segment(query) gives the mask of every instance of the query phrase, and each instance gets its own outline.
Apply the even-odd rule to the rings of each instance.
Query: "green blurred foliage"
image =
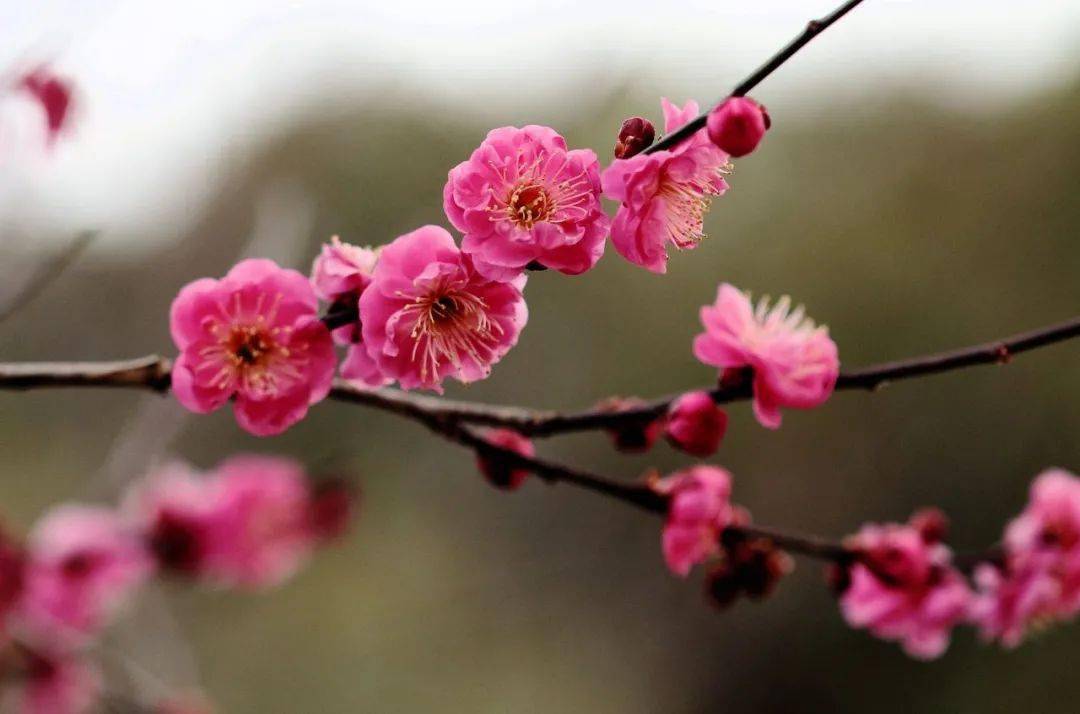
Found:
[[[816,563],[803,561],[770,601],[717,612],[704,602],[697,582],[674,579],[661,564],[658,521],[586,493],[532,482],[512,496],[493,491],[476,475],[471,456],[390,415],[326,403],[283,437],[263,441],[241,433],[227,412],[190,420],[165,451],[207,466],[238,449],[293,454],[316,466],[356,474],[365,488],[362,513],[351,535],[281,590],[255,595],[200,593],[170,586],[165,593],[200,664],[203,683],[225,712],[912,712],[1074,712],[1080,688],[1074,670],[1080,627],[1056,629],[1011,654],[980,645],[965,631],[937,664],[918,663],[842,623]],[[729,193],[714,203],[704,244],[672,258],[667,276],[653,276],[610,253],[585,277],[533,274],[527,289],[531,318],[522,340],[486,383],[448,389],[449,396],[557,408],[579,407],[610,393],[650,396],[709,383],[715,376],[689,354],[699,306],[713,299],[718,281],[728,281],[759,294],[789,294],[832,330],[845,365],[856,366],[980,341],[1069,317],[1080,307],[1080,201],[1080,85],[997,110],[945,110],[915,96],[894,94],[825,109],[769,102],[775,125],[759,153],[738,162]],[[170,351],[165,315],[175,290],[195,276],[223,274],[253,230],[258,199],[267,185],[287,179],[315,201],[315,226],[298,250],[301,270],[328,234],[375,245],[427,222],[445,224],[440,196],[447,169],[467,155],[491,125],[554,122],[574,146],[593,146],[605,160],[622,117],[658,111],[649,95],[618,93],[579,111],[524,118],[496,107],[464,120],[401,91],[302,119],[238,161],[193,229],[161,249],[89,255],[41,300],[3,328],[2,359],[98,359]],[[1080,469],[1080,381],[1075,344],[1025,355],[1006,367],[978,369],[895,385],[874,394],[842,393],[816,412],[789,413],[780,432],[761,430],[745,405],[733,405],[730,433],[717,459],[736,474],[736,497],[763,523],[840,537],[866,520],[901,520],[921,504],[940,504],[954,519],[953,541],[960,550],[990,543],[1023,502],[1030,477],[1049,464]],[[112,444],[148,409],[157,418],[181,408],[152,394],[65,391],[0,395],[0,437],[5,467],[0,496],[10,527],[23,530],[49,504],[68,498],[109,497]],[[662,445],[641,458],[615,454],[602,434],[543,442],[541,453],[631,478],[653,465],[666,470],[687,462]],[[136,658],[166,680],[177,635],[148,617],[127,626],[141,642]]]

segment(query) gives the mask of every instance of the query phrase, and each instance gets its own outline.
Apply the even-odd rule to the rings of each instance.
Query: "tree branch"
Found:
[[[827,16],[809,22],[803,31],[752,74],[733,89],[729,97],[739,97],[747,94],[818,35],[860,4],[864,0],[849,0]],[[647,154],[672,148],[691,136],[706,125],[710,107],[686,124],[641,152]]]

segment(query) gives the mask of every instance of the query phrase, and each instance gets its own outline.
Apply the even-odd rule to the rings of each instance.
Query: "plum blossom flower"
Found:
[[[512,491],[520,487],[529,474],[529,470],[513,467],[497,454],[477,452],[477,465],[482,474],[490,483],[498,488]],[[503,428],[485,430],[482,435],[485,441],[493,445],[527,457],[535,456],[535,448],[530,440],[515,430]]]
[[[702,307],[700,315],[705,331],[694,339],[693,350],[696,358],[706,364],[733,371],[748,367],[753,369],[753,407],[756,418],[765,427],[775,429],[781,425],[780,407],[802,409],[818,407],[832,394],[839,372],[838,351],[825,326],[815,326],[800,307],[791,312],[788,297],[781,298],[771,309],[767,299],[762,299],[754,309],[748,295],[725,283],[720,285],[715,304]]]
[[[966,617],[971,600],[971,592],[965,579],[952,565],[951,551],[943,543],[926,539],[926,534],[911,524],[866,524],[845,543],[856,557],[848,572],[846,585],[840,597],[841,611],[848,624],[856,628],[865,628],[881,639],[899,642],[908,655],[921,659],[932,659],[942,655],[949,643],[952,628]]]
[[[668,440],[672,445],[694,456],[707,457],[716,452],[726,431],[728,419],[726,413],[716,405],[709,393],[705,391],[692,391],[682,395],[671,404],[665,423],[665,433]]]
[[[1009,648],[1018,646],[1030,629],[1075,617],[1080,610],[1080,479],[1061,469],[1050,469],[1039,475],[1031,486],[1029,502],[1025,510],[1008,525],[1004,539],[1004,554],[1001,563],[983,563],[974,572],[978,593],[971,618],[978,624],[985,639],[996,639]]]
[[[564,139],[550,127],[530,125],[523,128],[505,127],[492,130],[469,158],[451,170],[444,191],[444,209],[450,222],[463,233],[462,250],[471,256],[478,272],[490,279],[512,280],[532,261],[570,275],[583,273],[593,267],[602,255],[610,223],[600,204],[599,162],[591,150],[568,150]]]
[[[83,714],[92,710],[103,690],[103,679],[101,673],[87,659],[71,653],[58,653],[35,650],[24,650],[20,685],[15,693],[16,710],[22,714]]]
[[[671,572],[683,577],[687,576],[694,565],[701,563],[719,552],[719,539],[721,531],[730,524],[733,516],[733,508],[730,502],[731,488],[731,476],[725,469],[709,465],[695,465],[658,480],[653,486],[656,491],[669,497],[668,517],[663,529],[662,543],[665,560]]]
[[[170,323],[171,335],[180,353],[172,370],[172,390],[182,405],[198,414],[216,410],[232,397],[238,423],[252,434],[263,436],[280,433],[304,417],[310,405],[322,400],[329,393],[336,364],[331,335],[317,316],[318,301],[308,280],[297,271],[282,269],[270,260],[252,259],[239,262],[222,280],[200,279],[186,285],[172,303]]]
[[[772,123],[764,107],[748,97],[730,97],[710,111],[707,122],[707,132],[710,140],[721,149],[736,158],[750,154],[757,146]]]
[[[361,247],[342,242],[338,236],[333,236],[330,243],[324,244],[312,267],[311,281],[317,295],[331,304],[331,312],[340,309],[358,312],[359,297],[370,284],[380,250]],[[388,384],[391,380],[382,375],[363,343],[359,317],[353,323],[334,329],[332,333],[336,342],[347,346],[347,355],[341,367],[341,373],[343,377],[363,386],[376,387]]]
[[[49,67],[42,65],[27,73],[19,80],[18,87],[28,93],[40,106],[45,116],[47,142],[52,145],[67,126],[72,112],[73,100],[73,88],[71,83],[55,74]]]
[[[53,509],[35,526],[28,539],[23,589],[14,613],[16,631],[31,641],[66,647],[82,644],[106,625],[116,611],[153,572],[152,562],[139,539],[125,527],[111,510],[89,506],[65,505]]]
[[[287,458],[243,455],[223,461],[210,476],[217,498],[212,547],[206,557],[206,569],[210,578],[219,584],[230,587],[261,588],[276,586],[294,574],[310,555],[318,539],[311,520],[312,497],[304,470],[298,463]]]
[[[364,344],[381,373],[397,380],[403,389],[426,388],[441,392],[441,383],[449,376],[466,383],[485,378],[493,366],[514,346],[529,314],[519,288],[513,284],[490,280],[477,273],[469,257],[460,252],[449,233],[438,226],[426,226],[398,238],[383,249],[375,269],[371,286],[365,290],[360,300]]]
[[[656,273],[666,273],[668,243],[680,249],[694,248],[703,238],[703,220],[711,200],[727,191],[728,185],[723,177],[730,167],[728,155],[709,140],[703,130],[673,148],[614,161],[604,172],[601,180],[605,196],[621,203],[611,229],[611,237],[616,250],[626,259]],[[670,134],[698,115],[698,104],[690,100],[681,110],[663,98],[662,105],[665,118],[665,131]]]

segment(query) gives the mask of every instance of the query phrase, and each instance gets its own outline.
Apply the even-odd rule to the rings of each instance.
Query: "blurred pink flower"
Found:
[[[65,505],[53,509],[35,526],[28,539],[24,585],[14,613],[15,628],[21,637],[54,647],[80,646],[107,625],[114,613],[152,573],[153,564],[141,541],[125,527],[111,510],[91,506]]]
[[[996,639],[1009,648],[1020,644],[1029,628],[1074,618],[1080,610],[1080,479],[1063,469],[1050,469],[1039,475],[1032,484],[1028,504],[1024,511],[1009,524],[1005,532],[1003,563],[983,564],[976,570],[976,583],[979,590],[971,615],[986,639]]]
[[[707,457],[716,452],[725,434],[728,421],[726,413],[716,405],[709,393],[705,391],[692,391],[682,395],[671,404],[665,424],[666,437],[672,445],[694,456]]]
[[[29,93],[40,105],[45,116],[47,140],[50,144],[54,142],[67,126],[71,116],[73,103],[73,90],[70,82],[57,76],[48,66],[40,66],[22,77],[18,83],[19,88]]]
[[[680,576],[686,577],[694,565],[701,563],[719,551],[719,537],[722,530],[730,524],[733,514],[730,498],[731,492],[731,476],[725,469],[709,465],[695,465],[658,480],[653,486],[656,491],[669,497],[668,517],[663,529],[662,543],[665,560],[670,570]]]
[[[397,379],[402,389],[426,388],[442,392],[441,382],[451,376],[465,383],[485,378],[495,364],[515,345],[529,313],[519,288],[512,284],[489,280],[476,273],[468,256],[461,253],[448,232],[436,226],[426,226],[402,236],[383,249],[375,270],[372,284],[360,298],[364,344],[382,374]]]
[[[25,672],[16,696],[17,710],[20,714],[82,714],[93,711],[103,688],[103,680],[101,674],[89,661],[76,655],[25,650]]]
[[[767,299],[760,300],[755,311],[747,295],[725,282],[720,285],[715,304],[702,307],[700,315],[706,331],[696,337],[693,344],[694,355],[702,362],[726,370],[753,369],[754,414],[763,426],[774,429],[781,425],[780,407],[803,409],[815,407],[826,401],[833,391],[839,372],[838,351],[825,326],[816,327],[800,307],[790,313],[790,300],[785,296],[770,309]]]
[[[508,490],[516,490],[530,474],[528,470],[513,467],[497,454],[478,453],[477,460],[478,467],[484,477],[494,486]],[[530,458],[536,454],[533,443],[519,432],[504,428],[486,429],[482,435],[485,440],[493,445]]]
[[[309,557],[318,539],[311,520],[312,497],[305,472],[298,463],[287,458],[246,455],[233,457],[221,463],[210,476],[217,498],[210,550],[205,558],[208,576],[218,584],[231,587],[260,588],[276,586],[294,574]]]
[[[235,396],[234,411],[238,422],[246,431],[259,436],[278,434],[304,417],[310,405],[324,399],[330,389],[336,364],[331,336],[317,316],[318,301],[308,279],[296,271],[283,269],[270,260],[252,259],[239,262],[222,280],[200,279],[186,285],[172,303],[170,326],[172,337],[180,353],[172,370],[172,389],[179,402],[197,414],[213,411]]]
[[[703,220],[711,199],[724,193],[728,186],[722,175],[729,169],[728,155],[710,142],[703,130],[673,148],[614,161],[602,174],[603,195],[621,203],[611,229],[611,237],[616,250],[626,259],[656,273],[666,273],[668,243],[680,249],[694,248],[703,237]],[[669,134],[697,115],[699,106],[691,100],[681,110],[663,99],[662,104],[665,120],[665,132]]]
[[[910,524],[868,524],[845,542],[856,555],[855,562],[850,566],[846,586],[840,598],[841,611],[848,624],[856,628],[865,628],[878,638],[899,642],[908,655],[921,659],[932,659],[941,655],[948,646],[952,628],[966,617],[971,600],[971,592],[964,577],[952,567],[950,550],[940,542],[926,540],[917,528]]]
[[[478,272],[488,278],[509,281],[533,261],[567,274],[579,274],[592,268],[602,255],[610,223],[600,204],[599,162],[592,150],[567,150],[564,138],[548,127],[532,125],[523,128],[507,127],[492,130],[470,158],[451,170],[444,191],[444,210],[451,223],[464,234],[461,250],[471,256]]]
[[[748,97],[731,97],[710,111],[707,123],[707,132],[710,140],[722,150],[737,158],[751,153],[757,146],[772,123],[764,107]]]

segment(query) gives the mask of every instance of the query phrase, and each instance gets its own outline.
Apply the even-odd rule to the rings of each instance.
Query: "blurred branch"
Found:
[[[511,428],[530,436],[544,437],[567,432],[615,428],[623,425],[651,420],[663,415],[676,394],[616,412],[601,407],[571,413],[450,400],[392,389],[364,389],[338,378],[330,394],[336,400],[369,406],[427,423],[452,424],[464,423]],[[965,348],[879,364],[840,374],[836,388],[842,390],[861,389],[876,390],[891,382],[951,371],[979,365],[1008,363],[1013,356],[1080,336],[1079,316],[1064,322]],[[22,390],[67,387],[102,387],[141,388],[163,393],[169,389],[171,361],[155,354],[130,360],[107,362],[0,363],[0,390]],[[743,379],[711,389],[710,394],[719,405],[752,397],[750,380]]]
[[[809,22],[803,31],[752,74],[734,88],[729,97],[739,97],[747,94],[818,35],[860,4],[864,0],[849,0],[826,16]],[[671,148],[694,134],[706,124],[710,107],[689,122],[641,152],[647,154]]]
[[[98,236],[97,231],[86,231],[81,233],[58,255],[47,262],[4,306],[0,307],[0,325],[29,305],[63,274],[66,270],[89,246]]]

